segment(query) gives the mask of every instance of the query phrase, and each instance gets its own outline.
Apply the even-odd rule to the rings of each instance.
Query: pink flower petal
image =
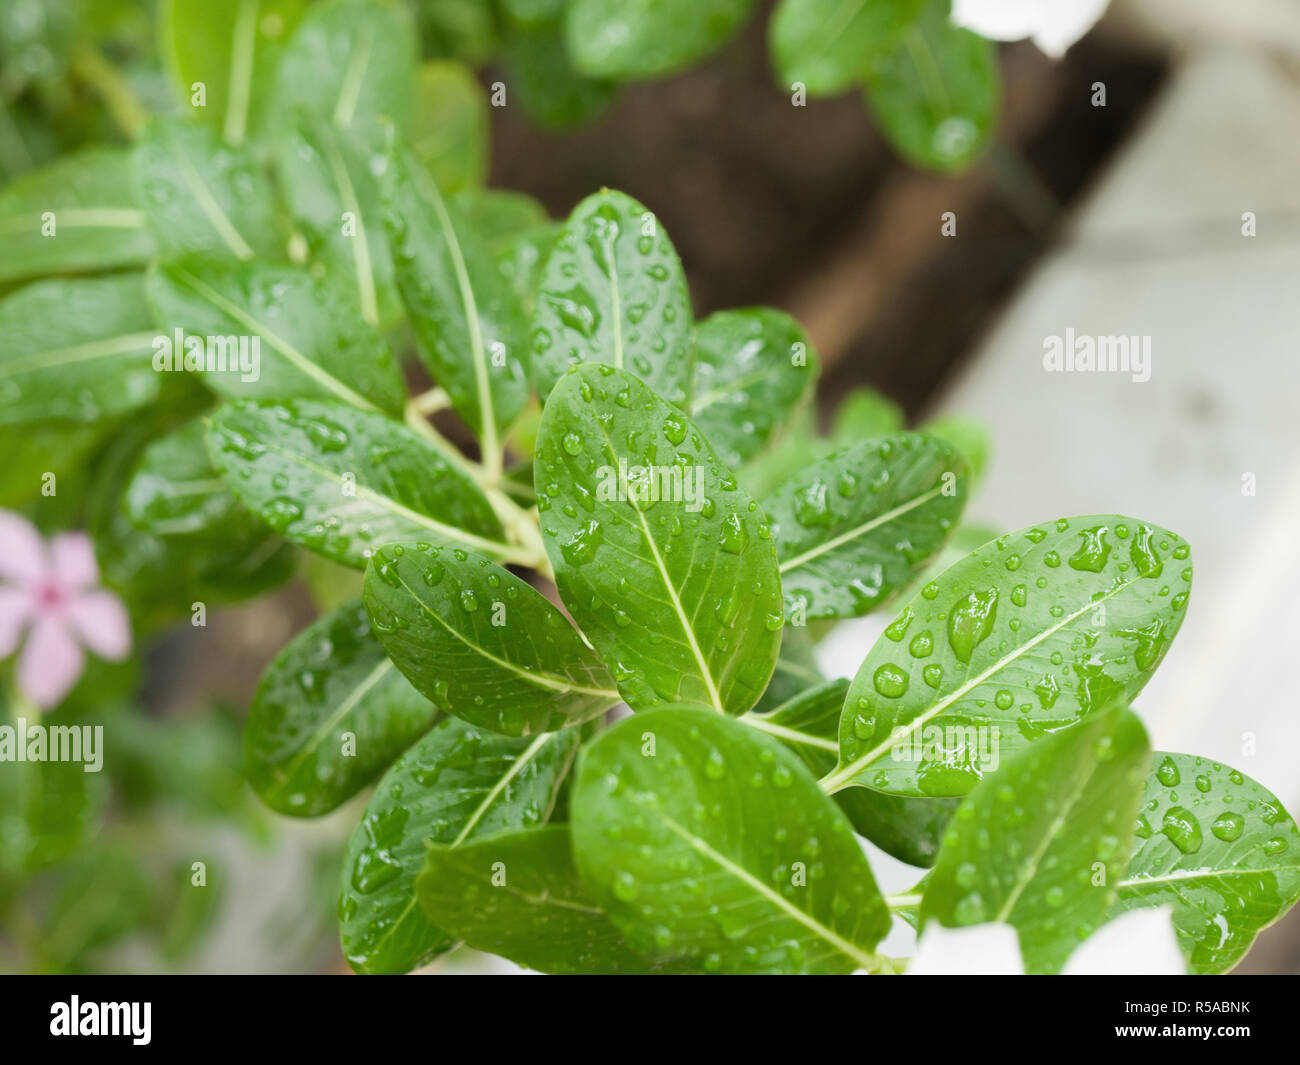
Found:
[[[54,708],[63,699],[75,684],[84,667],[84,654],[80,646],[56,617],[37,617],[18,662],[17,675],[18,687],[29,700],[42,710]]]
[[[50,572],[49,562],[44,543],[38,530],[24,517],[16,512],[0,510],[0,577],[26,584],[34,584],[45,580]]]
[[[131,634],[129,617],[120,599],[113,593],[102,589],[79,595],[63,608],[61,615],[81,641],[98,657],[114,661],[124,658],[131,649]]]
[[[66,532],[55,535],[50,542],[51,577],[62,588],[70,591],[99,585],[100,577],[91,539],[85,532]]]
[[[23,630],[34,613],[32,596],[28,590],[20,587],[0,585],[0,659],[9,657],[16,649]]]

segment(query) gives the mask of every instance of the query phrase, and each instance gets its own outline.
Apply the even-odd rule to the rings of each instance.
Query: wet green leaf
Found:
[[[276,161],[280,182],[290,212],[306,239],[313,257],[350,292],[364,319],[372,325],[394,321],[401,312],[387,236],[380,212],[378,187],[362,145],[327,120],[301,113],[297,121],[276,140]]]
[[[249,783],[267,805],[283,814],[312,818],[328,812],[363,789],[435,722],[439,711],[413,689],[388,658],[372,633],[366,609],[356,600],[317,620],[284,648],[265,670],[251,705],[244,733],[244,767]]]
[[[455,409],[479,437],[485,456],[499,454],[500,433],[520,412],[528,396],[526,324],[516,293],[485,246],[476,238],[456,207],[448,203],[410,149],[398,147],[390,157],[384,184],[384,214],[394,252],[398,285],[419,341],[419,352],[438,384],[447,392]]]
[[[150,363],[156,334],[140,275],[130,274],[96,279],[38,281],[0,300],[0,427],[8,428],[63,419],[75,423],[94,423],[123,414],[154,401],[159,392],[160,379]]]
[[[615,97],[618,88],[610,79],[587,77],[575,67],[564,38],[563,23],[558,20],[550,23],[517,28],[511,34],[508,55],[509,68],[526,112],[535,123],[558,129],[569,128],[591,120],[603,111]]]
[[[779,743],[738,722],[706,710],[673,707],[626,719],[599,736],[582,752],[571,804],[575,858],[583,878],[600,904],[624,931],[630,946],[653,961],[679,960],[704,971],[728,973],[833,973],[880,967],[874,949],[889,927],[888,913],[847,819],[821,791],[799,759]]]
[[[767,686],[778,652],[782,622],[775,550],[762,514],[689,420],[635,377],[606,365],[581,365],[562,378],[546,404],[537,443],[535,474],[543,537],[564,603],[610,667],[626,700],[635,708],[690,699],[732,714],[750,709]]]
[[[228,143],[237,146],[265,131],[266,116],[275,98],[275,73],[283,48],[307,7],[303,0],[159,0],[160,52],[182,109],[215,128]]]
[[[426,539],[463,545],[490,555],[514,559],[492,508],[475,483],[412,432],[391,419],[339,403],[301,400],[234,403],[221,408],[213,415],[207,442],[212,461],[240,500],[274,530],[290,540],[337,562],[361,568],[377,546],[399,540]]]
[[[624,944],[622,936],[583,883],[572,860],[569,827],[552,825],[492,837],[457,847],[431,846],[416,887],[422,908],[435,925],[473,948],[509,958],[522,966],[546,973],[571,974],[645,973],[651,966]]]
[[[363,320],[356,305],[326,281],[301,268],[256,262],[242,263],[192,256],[159,265],[148,274],[147,291],[156,319],[165,327],[173,366],[187,358],[202,364],[204,382],[217,393],[236,399],[306,397],[342,400],[361,408],[400,411],[406,395],[400,369],[381,333]],[[176,331],[182,331],[182,349],[177,349]]]
[[[925,0],[782,0],[773,14],[769,32],[771,52],[783,88],[801,83],[812,96],[840,93],[862,79],[874,57],[890,53],[898,43],[902,32],[920,14]]]
[[[417,689],[442,709],[476,725],[515,737],[579,724],[601,713],[622,699],[602,663],[560,611],[521,578],[483,558],[425,543],[382,546],[372,557],[367,570],[364,596],[378,639],[394,663]]]
[[[257,519],[239,503],[211,463],[205,447],[205,425],[197,418],[147,446],[123,496],[123,509],[134,525],[157,536],[223,538],[248,534],[257,526]]]
[[[840,765],[826,782],[833,790],[855,783],[898,794],[946,796],[966,794],[994,762],[1094,712],[1129,703],[1151,677],[1181,625],[1192,577],[1190,549],[1177,535],[1134,518],[1093,514],[1044,523],[993,540],[922,588],[877,642],[861,666],[846,701],[840,729]]]
[[[566,41],[575,66],[589,76],[622,80],[656,77],[677,70],[715,51],[739,28],[753,9],[753,0],[659,0],[655,3],[630,3],[617,0],[571,0],[566,12]]]
[[[685,404],[692,380],[692,325],[690,299],[678,256],[657,218],[641,204],[622,193],[606,190],[587,197],[574,209],[553,247],[543,269],[533,321],[532,344],[535,384],[545,398],[569,365],[582,362],[605,363],[634,373],[673,404]]]
[[[866,788],[846,788],[833,796],[857,832],[899,860],[924,868],[932,864],[938,851],[941,835],[961,799],[951,798],[931,798],[891,795]],[[819,778],[834,769],[837,761],[839,719],[850,681],[836,680],[817,683],[797,693],[767,713],[748,713],[739,720],[777,738],[797,754],[814,776]]]
[[[136,196],[130,153],[124,149],[96,146],[79,150],[24,175],[0,190],[0,233],[4,233],[5,253],[0,259],[0,283],[58,273],[91,271],[143,264],[154,254],[155,246],[145,215]]]
[[[1104,922],[1125,864],[1150,752],[1145,731],[1135,715],[1123,708],[1094,716],[1019,753],[992,776],[978,783],[956,811],[925,887],[921,908],[921,923],[935,920],[948,928],[1000,921],[1017,928],[1027,973],[1057,973],[1074,949]]]
[[[432,924],[417,901],[415,881],[423,868],[427,842],[455,846],[481,837],[543,825],[551,816],[559,789],[576,753],[580,735],[575,729],[528,738],[511,738],[480,730],[451,716],[440,721],[399,760],[380,781],[361,822],[352,835],[344,861],[339,912],[343,953],[354,970],[363,973],[402,973],[420,965],[453,946],[453,937]]]
[[[886,137],[903,157],[919,166],[940,171],[964,170],[988,147],[1000,108],[1001,87],[994,45],[978,35],[949,21],[950,0],[927,0],[919,18],[903,30],[901,39],[888,54],[873,56],[866,72],[866,98]]]
[[[370,0],[329,0],[312,4],[285,46],[278,65],[275,96],[278,122],[293,122],[296,111],[306,111],[329,121],[341,130],[353,130],[360,138],[377,134],[375,119],[382,115],[404,130],[411,119],[418,45],[414,24],[406,5]]]
[[[273,259],[283,259],[284,240],[270,182],[259,162],[248,150],[223,144],[208,126],[173,118],[158,118],[148,125],[134,149],[133,165],[138,198],[157,246],[165,256],[199,251],[218,257],[246,260],[258,256]]]
[[[1111,915],[1143,907],[1172,906],[1175,929],[1194,973],[1224,973],[1246,953],[1259,931],[1279,918],[1300,898],[1300,834],[1294,820],[1271,792],[1237,770],[1205,758],[1155,751],[1136,821],[1134,848],[1118,888]]]
[[[890,594],[906,583],[942,545],[960,517],[966,499],[967,465],[948,443],[923,434],[901,433],[852,444],[794,475],[763,502],[778,545],[786,618],[852,617],[864,614],[885,602]]]
[[[766,307],[717,312],[697,325],[695,344],[695,371],[690,410],[691,416],[727,465],[734,469],[760,452],[798,404],[812,391],[818,374],[817,358],[799,324],[784,313]]]

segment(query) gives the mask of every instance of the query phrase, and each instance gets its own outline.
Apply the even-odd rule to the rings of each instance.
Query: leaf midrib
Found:
[[[328,391],[356,407],[373,412],[379,410],[375,405],[322,367],[224,295],[187,270],[178,268],[175,273],[198,294],[218,309],[252,332],[265,337],[270,346],[301,372]]]
[[[898,726],[887,740],[842,768],[838,768],[820,782],[823,790],[832,793],[848,785],[853,778],[898,743],[905,739],[987,679],[1018,659],[1059,630],[1097,606],[1130,587],[1133,581],[1121,583],[1057,621],[973,678],[969,678],[951,693],[903,726]]]
[[[679,597],[650,531],[643,512],[630,492],[627,502],[637,515],[645,541],[688,643],[691,652],[706,686],[713,709],[721,713],[725,713],[717,686],[692,626],[685,613]],[[597,421],[598,430],[613,454],[617,455],[618,451],[603,424]]]
[[[873,518],[862,524],[818,544],[799,555],[782,563],[779,571],[784,574],[836,549],[844,544],[863,536],[884,524],[917,508],[942,493],[943,485],[937,485],[931,489],[888,511]]]
[[[359,704],[366,694],[384,679],[389,670],[394,668],[392,661],[385,656],[348,694],[339,704],[333,713],[316,729],[308,740],[283,769],[275,771],[277,778],[282,784],[291,780],[304,761],[316,751],[341,720]]]
[[[350,238],[363,318],[372,325],[378,325],[379,320],[375,282],[369,247],[367,230],[354,186],[332,131],[327,130],[323,139],[330,169],[337,186],[346,211],[351,212],[356,222],[357,232]]]
[[[480,418],[481,453],[485,456],[497,456],[499,448],[497,437],[494,401],[491,391],[477,302],[470,280],[459,239],[437,183],[430,177],[425,183],[432,193],[431,201],[438,216],[451,259],[469,335]]]
[[[1217,870],[1207,867],[1150,877],[1136,877],[1123,880],[1117,884],[1117,889],[1137,888],[1152,884],[1179,882],[1202,879],[1213,880],[1242,876],[1254,876],[1275,874],[1282,870],[1300,874],[1300,865],[1282,865],[1264,869],[1248,869],[1235,867],[1228,869]]]
[[[22,374],[57,366],[61,366],[135,352],[142,347],[149,347],[158,336],[153,331],[127,334],[120,334],[114,337],[39,352],[26,358],[9,361],[0,361],[0,377]]]
[[[238,11],[232,27],[230,68],[231,72],[223,132],[225,139],[235,146],[242,144],[247,130],[248,111],[251,98],[251,90],[259,0],[240,0]]]
[[[200,209],[211,225],[237,258],[245,261],[254,257],[253,249],[244,239],[215,198],[182,146],[174,138],[167,143],[177,161],[179,170]]]
[[[466,636],[446,622],[438,611],[430,610],[432,617],[449,633],[461,641],[466,647],[504,669],[537,686],[561,693],[572,692],[599,697],[608,697],[614,702],[620,701],[621,695],[616,690],[593,688],[575,684],[565,678],[542,670],[532,672],[492,653]],[[424,602],[410,584],[397,572],[397,578],[401,586],[415,601],[423,606]]]
[[[825,941],[863,968],[873,970],[879,967],[880,959],[875,955],[856,946],[772,889],[747,870],[716,850],[708,843],[678,823],[656,806],[645,805],[631,795],[631,800],[647,815],[655,817],[701,855],[713,862],[748,888]]]
[[[485,539],[461,529],[445,525],[430,517],[409,508],[388,496],[376,491],[365,485],[358,483],[354,486],[358,497],[370,501],[391,512],[426,527],[448,538],[457,540],[477,549],[504,556],[512,554],[510,544]],[[338,484],[343,484],[342,476],[334,471],[310,461],[300,454],[286,449],[268,441],[260,441],[261,446]]]

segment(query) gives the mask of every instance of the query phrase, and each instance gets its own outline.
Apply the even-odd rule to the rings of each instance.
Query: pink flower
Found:
[[[48,709],[57,705],[75,684],[86,664],[82,645],[98,657],[115,661],[124,658],[131,649],[130,620],[117,595],[98,587],[100,576],[89,536],[84,533],[62,533],[53,537],[47,547],[37,529],[21,515],[0,509],[0,660],[17,650],[25,629],[31,628],[17,664],[17,685],[22,694],[39,708]]]

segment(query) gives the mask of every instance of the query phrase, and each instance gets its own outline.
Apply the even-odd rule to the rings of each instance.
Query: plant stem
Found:
[[[885,902],[891,911],[896,911],[914,906],[919,905],[922,899],[921,894],[907,893],[900,893],[885,896]]]
[[[410,399],[409,406],[414,408],[420,414],[426,417],[439,411],[450,408],[451,404],[450,399],[445,390],[440,387],[434,387]]]
[[[74,48],[71,58],[71,67],[77,78],[90,87],[100,96],[115,124],[128,139],[133,140],[138,136],[149,116],[140,103],[134,91],[118,70],[111,64],[93,47],[83,43]]]
[[[498,459],[495,479],[489,469],[465,456],[428,421],[422,409],[437,401],[434,393],[446,394],[437,388],[408,400],[404,410],[404,421],[407,426],[431,444],[438,452],[472,478],[483,491],[505,529],[508,539],[523,550],[503,560],[535,569],[549,579],[553,579],[553,573],[541,536],[537,508],[524,509],[500,487],[500,455]]]

